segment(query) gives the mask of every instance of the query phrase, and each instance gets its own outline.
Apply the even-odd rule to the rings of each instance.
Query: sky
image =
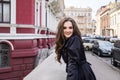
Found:
[[[107,5],[105,4],[109,4],[109,2],[113,2],[116,0],[64,0],[65,4],[66,9],[67,8],[71,6],[78,7],[76,8],[82,7],[80,8],[85,8],[89,7],[92,8],[93,12],[92,10],[93,15],[92,16],[94,17],[97,10],[98,9],[102,6]]]

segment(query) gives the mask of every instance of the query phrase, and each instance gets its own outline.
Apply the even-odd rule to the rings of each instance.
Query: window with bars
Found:
[[[0,23],[10,23],[10,1],[12,0],[0,0]]]
[[[4,43],[0,43],[0,68],[8,67],[10,64],[10,59],[9,61],[10,57],[10,48],[8,44]]]

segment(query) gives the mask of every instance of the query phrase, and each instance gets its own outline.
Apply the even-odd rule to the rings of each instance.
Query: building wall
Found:
[[[35,11],[35,0],[16,0],[16,6],[17,4],[16,9],[16,17],[17,15],[16,20],[16,24],[30,24],[34,25],[35,23],[35,15],[34,17]]]
[[[111,23],[110,24],[110,28],[113,30],[110,35],[112,36],[116,36],[120,38],[120,32],[119,34],[120,27],[119,29],[120,23],[120,19],[119,21],[120,15],[120,10],[118,5],[118,8],[117,8],[112,11],[111,12],[110,17]]]
[[[95,35],[100,35],[101,34],[100,31],[100,14],[97,14],[95,18],[96,22],[95,27],[96,25],[95,30]]]
[[[11,0],[11,4],[10,23],[0,23],[0,45],[4,44],[3,43],[8,45],[8,49],[11,51],[7,51],[8,54],[9,54],[9,60],[8,60],[10,64],[6,67],[0,67],[0,80],[21,80],[27,75],[41,62],[46,58],[49,56],[48,51],[49,49],[53,47],[55,40],[55,31],[51,29],[55,28],[54,27],[57,19],[56,20],[56,15],[55,15],[49,10],[47,10],[47,19],[46,21],[45,14],[45,2],[46,1],[42,0],[43,2],[41,4],[41,10],[40,7],[40,0]],[[6,51],[0,50],[0,54],[4,54]],[[37,8],[38,8],[38,15],[36,15]],[[45,26],[46,22],[47,21],[48,25],[47,27]],[[52,25],[48,22],[50,21],[53,22]],[[39,5],[36,8],[37,1]],[[40,17],[36,19],[36,16],[38,16]],[[41,18],[40,15],[40,11],[41,13]],[[40,23],[40,19],[41,21],[41,26]],[[1,60],[1,55],[0,58]]]
[[[101,25],[100,23],[101,28],[101,32],[102,34],[100,35],[106,36],[110,36],[110,15],[109,17],[110,8],[107,6],[103,8],[101,14],[100,15],[100,19]]]
[[[21,79],[34,69],[35,65],[34,62],[35,64],[35,57],[37,54],[37,43],[36,45],[37,41],[35,40],[11,40],[7,41],[3,40],[2,42],[0,39],[0,43],[4,43],[10,45],[10,42],[12,46],[8,46],[10,47],[9,58],[10,56],[9,62],[10,60],[10,65],[7,67],[0,68],[0,79],[2,80],[6,80],[8,79],[15,80],[13,79],[18,80],[23,80]]]

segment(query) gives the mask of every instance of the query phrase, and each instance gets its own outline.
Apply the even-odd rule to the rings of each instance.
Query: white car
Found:
[[[83,45],[85,50],[91,50],[93,46],[94,39],[83,39]]]

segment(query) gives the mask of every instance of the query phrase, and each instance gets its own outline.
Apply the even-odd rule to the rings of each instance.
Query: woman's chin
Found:
[[[65,37],[68,38],[72,36],[70,35],[68,36]]]

